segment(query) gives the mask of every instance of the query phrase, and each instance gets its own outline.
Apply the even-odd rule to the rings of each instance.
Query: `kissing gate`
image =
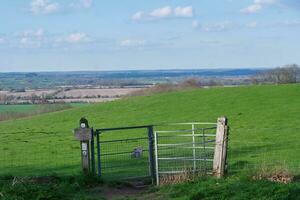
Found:
[[[217,123],[202,123],[198,122],[192,123],[178,123],[159,125],[152,125],[111,128],[88,129],[84,126],[75,130],[75,135],[79,139],[78,134],[90,134],[90,137],[84,136],[80,136],[86,140],[81,140],[81,145],[83,170],[87,173],[91,172],[105,179],[112,180],[127,180],[131,179],[146,180],[150,180],[158,185],[161,184],[172,183],[191,179],[196,176],[203,175],[214,175],[218,177],[222,177],[226,170],[227,141],[228,135],[227,119],[223,117],[218,119]],[[85,151],[87,145],[89,151]],[[91,138],[87,142],[86,138]]]

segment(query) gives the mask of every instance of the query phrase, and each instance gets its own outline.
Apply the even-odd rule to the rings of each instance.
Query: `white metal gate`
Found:
[[[186,180],[188,180],[200,175],[212,174],[216,136],[216,123],[206,123],[195,122],[191,123],[181,123],[169,124],[162,129],[154,132],[156,175],[156,181],[157,185],[164,183],[174,183]]]

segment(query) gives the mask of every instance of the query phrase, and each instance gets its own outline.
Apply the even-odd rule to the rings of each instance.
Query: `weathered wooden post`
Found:
[[[224,176],[226,168],[227,150],[228,133],[227,118],[225,117],[220,117],[217,122],[216,139],[215,150],[214,154],[213,167],[213,175],[217,177],[218,178],[220,178]]]
[[[89,148],[90,142],[92,138],[92,131],[89,127],[88,122],[85,118],[81,118],[80,121],[80,127],[75,129],[74,132],[75,138],[80,141],[81,153],[81,157],[82,167],[84,174],[88,174],[90,171],[90,155]]]

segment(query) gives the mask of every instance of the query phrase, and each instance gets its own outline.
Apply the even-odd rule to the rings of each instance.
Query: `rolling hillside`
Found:
[[[183,122],[196,121],[215,122],[218,116],[228,116],[230,128],[230,140],[229,144],[230,150],[229,160],[232,171],[262,163],[282,166],[282,162],[289,169],[299,171],[300,151],[299,139],[300,129],[299,119],[300,115],[300,85],[281,85],[279,86],[260,86],[202,89],[175,92],[148,96],[134,97],[113,102],[92,105],[10,121],[0,122],[0,137],[1,149],[0,168],[1,174],[13,174],[22,175],[28,168],[17,168],[22,163],[28,164],[29,171],[36,173],[40,169],[42,174],[44,168],[55,169],[55,173],[60,173],[64,174],[69,171],[78,171],[79,156],[78,143],[73,137],[72,130],[78,126],[78,120],[83,116],[87,117],[91,126],[97,128],[151,124],[159,124],[167,122]],[[53,157],[53,163],[48,161]],[[34,154],[35,159],[31,158]],[[61,167],[61,170],[56,170]]]

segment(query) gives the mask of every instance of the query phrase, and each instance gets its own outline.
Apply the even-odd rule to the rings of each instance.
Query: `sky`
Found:
[[[0,72],[35,71],[121,70],[150,69],[183,69],[246,68],[275,67],[293,63],[300,64],[300,0],[294,0],[104,0],[2,0],[0,6]]]

